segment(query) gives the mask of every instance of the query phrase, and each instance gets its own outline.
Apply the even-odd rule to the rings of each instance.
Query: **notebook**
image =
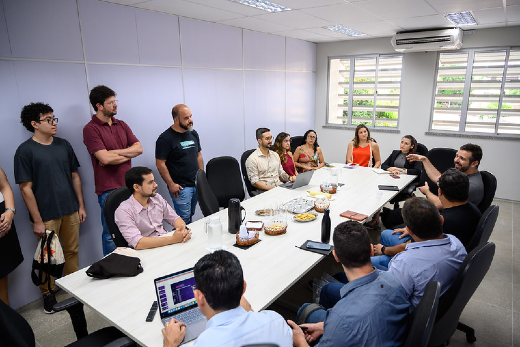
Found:
[[[295,189],[304,186],[308,185],[314,173],[314,169],[306,172],[298,174],[294,182],[286,182],[280,186],[289,189]]]
[[[192,268],[157,278],[154,281],[159,309],[159,311],[163,324],[174,318],[186,324],[186,333],[183,342],[187,342],[197,338],[205,329],[207,320],[205,316],[200,312],[195,299],[193,291],[195,287],[195,282],[193,268]]]

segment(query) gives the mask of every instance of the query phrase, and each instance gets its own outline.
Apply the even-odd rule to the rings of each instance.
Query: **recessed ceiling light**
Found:
[[[263,0],[230,0],[230,1],[246,5],[272,13],[275,12],[289,11],[293,9],[267,1]]]
[[[456,25],[476,25],[477,23],[474,18],[471,12],[469,11],[465,11],[461,12],[449,13],[444,14],[445,18],[449,20],[452,23]]]
[[[346,35],[355,37],[358,36],[363,36],[367,34],[345,27],[341,25],[334,25],[332,26],[327,26],[322,28],[338,32]]]

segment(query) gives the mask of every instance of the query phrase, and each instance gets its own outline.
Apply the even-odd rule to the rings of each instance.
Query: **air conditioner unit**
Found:
[[[462,46],[463,31],[459,28],[449,28],[451,29],[428,30],[396,33],[391,40],[393,46],[396,51],[405,53],[408,52],[431,51],[460,49]]]

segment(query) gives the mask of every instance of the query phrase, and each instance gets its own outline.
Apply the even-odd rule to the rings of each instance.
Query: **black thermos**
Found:
[[[331,226],[330,214],[329,216],[330,211],[327,207],[325,210],[324,208],[324,213],[322,221],[321,230],[321,242],[324,243],[329,244],[330,240]]]

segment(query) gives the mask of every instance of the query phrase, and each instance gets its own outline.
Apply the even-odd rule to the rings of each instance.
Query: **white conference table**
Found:
[[[163,326],[158,312],[153,322],[147,323],[145,319],[152,303],[156,298],[154,287],[154,278],[192,267],[203,256],[208,253],[207,246],[207,235],[204,230],[204,223],[207,217],[191,223],[192,239],[184,244],[176,244],[148,250],[137,250],[144,272],[135,277],[123,277],[100,280],[88,277],[85,272],[86,268],[57,280],[58,285],[83,303],[96,311],[140,345],[155,347],[162,346],[163,340],[161,330]],[[224,248],[237,256],[241,262],[247,287],[245,294],[254,311],[265,309],[322,259],[322,255],[295,248],[308,240],[320,241],[322,213],[313,221],[304,223],[294,221],[289,213],[287,233],[282,235],[270,236],[260,232],[260,242],[246,250],[234,247],[235,235],[227,232],[228,225],[227,208],[215,214],[219,216],[223,227],[222,239]],[[345,169],[343,164],[332,164],[341,170],[339,182],[344,184],[338,191],[329,207],[332,227],[331,235],[335,226],[348,219],[338,216],[342,211],[351,210],[371,216],[395,195],[397,191],[379,191],[378,184],[395,185],[402,189],[416,177],[412,175],[402,175],[400,179],[395,179],[386,174],[378,174],[368,168]],[[309,185],[291,190],[279,187],[241,202],[247,213],[246,220],[257,220],[266,221],[268,217],[260,217],[254,214],[256,210],[267,208],[274,203],[284,203],[294,198],[308,197],[307,190],[319,191],[320,182],[329,179],[331,169],[323,168],[316,171]]]

